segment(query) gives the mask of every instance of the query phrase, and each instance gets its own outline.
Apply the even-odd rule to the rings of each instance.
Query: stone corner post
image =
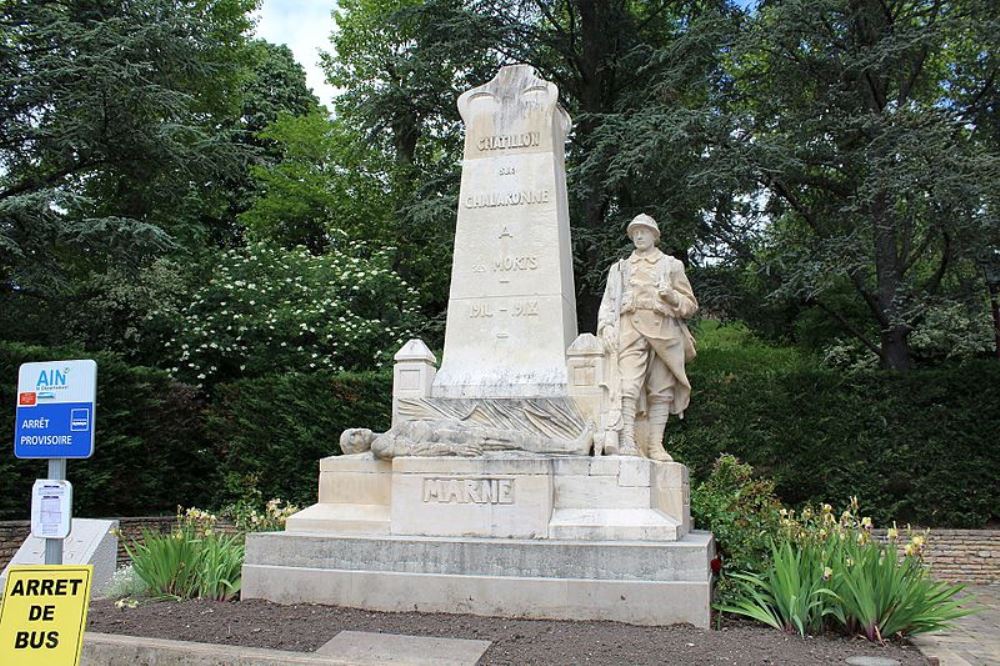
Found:
[[[589,333],[578,335],[566,352],[568,394],[574,401],[587,422],[591,424],[595,430],[595,454],[600,455],[603,446],[604,416],[607,410],[605,385],[607,381],[606,357],[603,345],[597,337]]]
[[[426,398],[430,396],[432,383],[436,374],[436,357],[423,341],[418,339],[411,339],[395,354],[394,359],[392,402],[392,426],[403,420],[400,414],[399,403],[401,399],[409,400]]]

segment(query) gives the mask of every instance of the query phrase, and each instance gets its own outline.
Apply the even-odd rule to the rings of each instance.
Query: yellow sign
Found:
[[[22,565],[10,567],[0,607],[0,664],[15,666],[75,666],[79,663],[90,595],[93,566],[59,565]]]

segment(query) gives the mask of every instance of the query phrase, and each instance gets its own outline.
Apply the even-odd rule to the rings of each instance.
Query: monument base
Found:
[[[392,535],[646,541],[677,541],[691,528],[688,469],[679,463],[656,463],[645,458],[622,456],[560,456],[513,453],[493,453],[474,458],[442,457],[402,457],[387,461],[377,459],[370,453],[329,457],[320,461],[319,502],[287,519],[287,532],[319,532],[335,535]]]
[[[578,540],[400,536],[338,536],[294,532],[249,534],[242,584],[242,598],[259,598],[281,603],[322,603],[382,611],[442,612],[517,618],[617,621],[642,625],[688,623],[707,629],[710,619],[712,536],[709,532],[693,531],[676,541],[586,541]]]

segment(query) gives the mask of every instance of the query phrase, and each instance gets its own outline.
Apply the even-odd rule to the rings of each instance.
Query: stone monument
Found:
[[[711,534],[691,530],[687,468],[670,460],[661,443],[667,413],[682,414],[690,388],[682,367],[694,350],[683,322],[698,307],[679,263],[651,247],[659,231],[651,218],[633,220],[628,229],[637,253],[612,268],[599,326],[600,339],[588,333],[577,337],[563,149],[571,119],[557,103],[557,89],[523,65],[503,67],[493,80],[460,96],[459,108],[467,128],[444,353],[439,370],[433,353],[419,340],[410,340],[395,356],[392,426],[385,434],[355,427],[341,434],[342,455],[321,459],[318,502],[288,519],[285,531],[248,536],[242,596],[284,602],[321,602],[379,610],[412,610],[520,617],[615,620],[640,624],[690,623],[708,627],[713,547]]]

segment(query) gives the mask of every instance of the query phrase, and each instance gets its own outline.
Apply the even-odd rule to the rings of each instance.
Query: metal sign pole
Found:
[[[45,558],[44,563],[47,565],[61,565],[63,562],[63,539],[59,538],[45,538]],[[66,480],[67,459],[63,458],[53,459],[48,459],[48,479],[53,480]]]

